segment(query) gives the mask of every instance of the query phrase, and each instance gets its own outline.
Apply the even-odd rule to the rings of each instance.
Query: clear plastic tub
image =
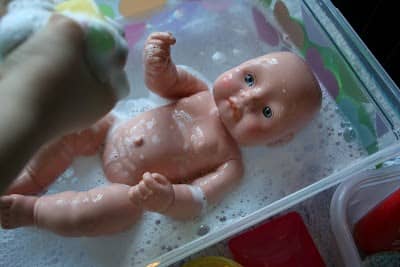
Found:
[[[242,184],[217,207],[212,207],[204,217],[191,222],[178,222],[150,212],[130,231],[107,237],[66,239],[35,229],[20,229],[12,231],[0,231],[0,266],[166,266],[208,246],[235,234],[346,179],[351,175],[391,158],[400,152],[398,137],[400,122],[400,99],[398,89],[372,55],[329,1],[305,0],[288,0],[284,1],[264,0],[245,1],[233,0],[164,1],[98,0],[102,10],[125,25],[126,35],[131,48],[127,66],[132,90],[129,100],[120,103],[115,110],[124,116],[131,116],[160,104],[148,92],[144,86],[141,52],[145,38],[151,31],[172,31],[178,40],[172,52],[175,63],[190,66],[211,83],[221,72],[250,58],[278,50],[291,50],[304,57],[314,70],[324,91],[323,107],[318,117],[287,146],[276,148],[259,147],[242,149],[247,170]],[[69,190],[84,190],[106,182],[97,157],[79,159],[57,181],[47,193]],[[127,3],[151,3],[152,13],[139,18],[133,9],[128,9]],[[199,235],[203,229],[210,229],[206,235]],[[120,7],[125,8],[122,17]]]
[[[335,236],[343,261],[347,267],[352,267],[362,266],[362,256],[356,246],[352,233],[354,225],[365,215],[372,209],[392,193],[400,188],[400,166],[395,166],[377,170],[371,170],[357,175],[348,181],[341,184],[336,190],[332,198],[330,212],[331,226]]]

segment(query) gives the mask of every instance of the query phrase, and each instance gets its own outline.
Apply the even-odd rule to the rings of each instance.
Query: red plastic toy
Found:
[[[287,214],[273,219],[265,223],[234,238],[229,241],[229,247],[234,257],[234,259],[245,267],[322,267],[326,266],[319,253],[300,215],[296,212],[291,212]]]
[[[354,238],[359,248],[368,254],[390,250],[400,250],[400,189],[398,189],[373,209],[356,224],[354,230]]]

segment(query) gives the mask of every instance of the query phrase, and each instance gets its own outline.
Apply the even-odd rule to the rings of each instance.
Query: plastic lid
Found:
[[[353,267],[362,265],[361,256],[353,237],[353,229],[354,225],[378,204],[400,187],[400,164],[395,166],[387,167],[375,170],[370,170],[348,177],[347,181],[343,183],[336,189],[331,201],[330,216],[331,226],[340,252],[345,266]],[[387,266],[385,265],[376,265],[379,266]]]

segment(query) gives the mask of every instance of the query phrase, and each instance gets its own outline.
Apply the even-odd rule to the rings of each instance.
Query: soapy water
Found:
[[[88,238],[63,238],[43,230],[28,228],[4,231],[0,230],[0,266],[140,266],[163,254],[235,221],[283,197],[317,181],[331,174],[359,158],[366,156],[366,152],[360,145],[350,123],[344,119],[334,102],[323,87],[323,102],[319,115],[287,145],[276,147],[264,147],[242,148],[245,165],[245,174],[241,182],[233,192],[224,198],[222,202],[215,207],[209,207],[206,213],[200,218],[185,222],[176,221],[156,213],[147,212],[139,222],[129,231],[106,237]],[[286,43],[278,47],[270,47],[265,43],[259,41],[250,10],[247,5],[237,3],[226,12],[217,14],[201,13],[178,32],[174,32],[178,42],[172,49],[172,55],[175,63],[189,66],[200,73],[210,84],[222,72],[246,60],[273,51],[290,49]],[[143,83],[143,72],[141,61],[141,52],[146,35],[132,48],[127,65],[132,90],[130,98],[118,104],[114,112],[122,120],[166,103],[146,90]],[[101,168],[99,156],[76,159],[72,166],[49,188],[47,194],[70,190],[87,190],[99,185],[108,183]],[[147,32],[168,30],[161,26],[146,24]]]

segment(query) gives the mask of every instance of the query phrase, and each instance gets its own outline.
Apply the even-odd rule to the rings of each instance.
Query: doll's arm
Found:
[[[143,176],[143,180],[137,185],[131,188],[129,194],[132,201],[147,210],[158,212],[176,219],[190,219],[201,214],[208,204],[214,205],[218,203],[240,180],[243,174],[243,166],[241,160],[230,160],[220,166],[213,172],[196,179],[192,184],[172,184],[162,175],[154,173],[152,174],[146,172]]]
[[[197,179],[192,182],[192,186],[196,186],[200,188],[205,196],[207,203],[212,205],[216,204],[229,192],[240,182],[244,171],[243,164],[241,159],[236,159],[234,160],[230,160],[219,166],[215,172],[206,175]]]
[[[70,134],[51,142],[40,149],[28,163],[19,175],[7,189],[5,194],[35,194],[41,192],[69,167],[75,156],[87,156],[95,154],[103,143],[108,131],[114,120],[113,115],[108,115],[91,127],[79,132]]]
[[[181,68],[176,66],[172,61],[170,51],[170,46],[175,44],[176,40],[171,33],[163,32],[155,32],[149,36],[144,47],[143,56],[145,71],[145,81],[148,88],[163,97],[174,99],[185,97],[209,89],[203,81]]]

